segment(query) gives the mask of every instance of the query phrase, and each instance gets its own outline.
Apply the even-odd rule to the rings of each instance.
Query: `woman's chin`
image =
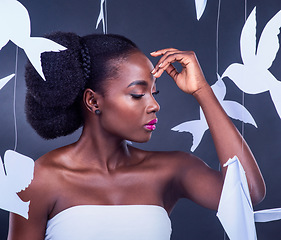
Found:
[[[148,142],[151,138],[151,133],[150,135],[144,138],[130,139],[125,140],[130,143],[132,142],[139,143],[144,143]]]

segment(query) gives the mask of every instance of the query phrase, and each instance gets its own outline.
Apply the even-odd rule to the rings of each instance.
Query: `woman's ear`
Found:
[[[83,98],[83,102],[87,110],[91,111],[92,112],[96,112],[94,111],[99,110],[98,101],[98,100],[100,96],[99,94],[95,92],[91,89],[87,88],[84,92]]]

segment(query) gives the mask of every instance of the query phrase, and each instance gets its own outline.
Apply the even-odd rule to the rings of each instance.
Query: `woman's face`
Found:
[[[121,138],[136,142],[145,142],[149,140],[157,122],[156,115],[160,108],[154,97],[156,90],[155,79],[151,73],[153,66],[147,57],[142,52],[134,52],[128,56],[125,60],[121,61],[118,72],[117,77],[108,81],[106,85],[104,96],[99,100],[99,107],[102,113],[99,117],[100,119],[101,127],[107,132]]]

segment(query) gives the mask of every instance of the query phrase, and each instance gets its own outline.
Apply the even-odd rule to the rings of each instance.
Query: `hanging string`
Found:
[[[221,0],[219,0],[218,3],[217,17],[216,28],[216,74],[218,74],[219,70],[219,22],[220,18],[221,4]],[[219,172],[221,169],[221,167],[219,163]]]
[[[217,19],[216,26],[216,74],[218,74],[219,70],[219,22],[220,18],[221,4],[221,0],[219,0],[218,3]],[[221,166],[219,163],[219,168],[218,166],[219,171],[221,170]]]
[[[17,127],[16,110],[16,93],[17,81],[18,61],[18,46],[16,46],[16,55],[15,72],[14,83],[13,102],[13,110],[14,126],[15,136],[14,151],[16,151],[18,142],[18,132]]]
[[[241,144],[242,152],[243,154],[244,149],[243,140],[245,133],[245,125],[243,121],[242,122],[242,126],[241,133],[243,138],[242,139]],[[244,3],[244,20],[246,24],[247,16],[247,0],[245,0]],[[242,105],[245,106],[245,94],[242,90]],[[244,111],[242,111],[242,119],[244,119]]]
[[[245,0],[245,10],[244,15],[245,13],[245,18],[244,19],[246,23],[247,17],[247,0]]]
[[[216,34],[216,73],[220,72],[219,71],[219,49],[218,51],[219,47],[219,24],[220,16],[221,4],[221,0],[219,0],[218,5],[217,19]]]
[[[219,24],[220,20],[221,4],[221,0],[219,0],[218,3],[217,17],[216,28],[216,72],[218,75],[219,71]],[[226,232],[223,229],[223,239],[226,240],[228,239]],[[221,169],[221,167],[219,163],[219,172]]]
[[[105,10],[105,34],[107,34],[107,30],[108,28],[107,24],[108,20],[107,15],[107,0],[105,0],[105,6],[104,4]]]

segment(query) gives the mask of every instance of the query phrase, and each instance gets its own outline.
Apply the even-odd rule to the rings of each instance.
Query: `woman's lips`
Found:
[[[148,130],[152,131],[156,129],[156,126],[155,125],[158,121],[158,119],[156,118],[147,123],[144,127]]]
[[[148,123],[145,125],[153,125],[157,123],[158,121],[158,119],[156,118],[152,120]]]

